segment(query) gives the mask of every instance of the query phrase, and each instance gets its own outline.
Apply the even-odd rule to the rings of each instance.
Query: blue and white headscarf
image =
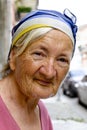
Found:
[[[76,16],[67,9],[64,10],[63,14],[57,11],[51,10],[44,10],[38,9],[40,10],[36,10],[31,12],[26,16],[13,28],[12,33],[12,40],[13,38],[12,46],[14,46],[19,38],[22,36],[26,33],[34,29],[40,28],[43,27],[50,27],[60,30],[66,34],[70,37],[74,46],[75,49],[76,37],[77,28],[76,23]]]

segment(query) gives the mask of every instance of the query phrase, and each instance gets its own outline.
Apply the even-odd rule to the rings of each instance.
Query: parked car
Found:
[[[76,84],[77,88],[78,95],[79,103],[84,106],[87,107],[87,75],[85,75],[81,81]]]
[[[73,70],[69,72],[63,84],[62,85],[63,93],[68,96],[71,97],[77,97],[78,95],[76,82],[77,84],[80,80],[81,81],[85,74],[83,70]]]

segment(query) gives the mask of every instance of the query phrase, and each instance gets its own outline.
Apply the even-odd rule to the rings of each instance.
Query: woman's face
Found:
[[[62,32],[57,30],[51,30],[51,31],[47,33],[44,37],[33,42],[25,51],[22,55],[16,58],[15,65],[15,75],[16,81],[18,85],[20,92],[29,97],[42,98],[46,98],[52,96],[56,94],[59,87],[61,83],[65,77],[69,69],[72,56],[73,47],[72,42],[68,36]]]

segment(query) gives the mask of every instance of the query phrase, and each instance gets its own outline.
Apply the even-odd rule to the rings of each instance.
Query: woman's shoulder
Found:
[[[47,130],[45,129],[49,130],[53,130],[53,128],[50,116],[46,107],[43,101],[41,99],[38,104],[40,111],[40,116],[42,124],[42,126],[43,130]]]
[[[38,107],[39,105],[40,110],[47,112],[47,109],[45,105],[42,100],[39,100]]]
[[[43,101],[40,100],[38,105],[39,107],[41,118],[42,118],[46,121],[47,120],[49,120],[50,116],[48,110]]]

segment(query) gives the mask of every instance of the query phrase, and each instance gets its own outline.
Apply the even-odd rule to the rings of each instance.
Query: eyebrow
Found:
[[[48,50],[46,46],[42,45],[41,46],[40,44],[39,49],[41,49],[46,52],[48,52]]]

